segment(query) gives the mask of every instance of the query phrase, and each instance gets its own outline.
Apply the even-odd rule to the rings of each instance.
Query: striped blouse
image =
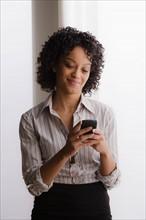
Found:
[[[113,188],[119,182],[120,176],[120,171],[118,165],[117,139],[117,135],[115,117],[112,109],[108,106],[100,102],[87,98],[82,95],[80,102],[76,110],[73,115],[73,125],[75,126],[80,120],[89,119],[97,119],[97,128],[103,132],[114,159],[117,165],[115,170],[111,174],[107,176],[102,176],[100,172],[100,154],[91,147],[90,146],[80,149],[76,154],[74,163],[71,164],[69,159],[65,164],[50,185],[46,185],[43,181],[41,177],[40,170],[41,165],[47,161],[57,153],[66,143],[69,132],[65,125],[57,113],[52,108],[52,92],[50,92],[48,98],[43,102],[24,113],[21,117],[19,131],[21,145],[22,161],[22,172],[24,180],[29,191],[33,196],[38,196],[42,193],[47,191],[53,186],[53,182],[59,183],[72,184],[78,184],[91,183],[95,182],[102,181],[106,188],[109,189]]]

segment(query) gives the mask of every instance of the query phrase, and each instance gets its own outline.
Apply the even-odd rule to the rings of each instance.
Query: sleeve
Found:
[[[114,159],[116,163],[116,167],[115,169],[110,175],[106,176],[101,175],[100,171],[98,169],[97,173],[98,179],[103,182],[104,186],[108,189],[111,189],[118,185],[119,185],[120,182],[121,172],[119,168],[119,162],[118,151],[117,134],[117,127],[116,122],[115,115],[112,109],[109,109],[105,116],[104,127],[104,132],[105,138],[111,151],[113,158]]]
[[[19,126],[19,132],[21,149],[22,161],[22,172],[25,183],[30,193],[35,196],[39,196],[42,192],[45,192],[49,190],[53,184],[47,185],[43,182],[40,172],[40,168],[42,164],[41,153],[39,145],[39,138],[35,131],[33,123],[33,119],[32,115],[26,113],[21,116],[21,118]]]

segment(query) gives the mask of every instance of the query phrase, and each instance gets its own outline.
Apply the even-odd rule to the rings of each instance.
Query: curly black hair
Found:
[[[104,62],[103,55],[104,49],[101,43],[97,40],[95,36],[88,32],[83,32],[71,27],[65,27],[67,28],[62,28],[58,29],[58,31],[53,33],[51,37],[48,37],[48,39],[42,47],[42,51],[41,51],[37,60],[38,67],[37,68],[37,82],[41,85],[41,89],[47,91],[45,92],[50,92],[50,91],[55,89],[56,83],[56,74],[53,70],[54,65],[58,64],[61,58],[66,58],[73,49],[77,46],[81,46],[85,51],[91,62],[91,69],[89,78],[83,88],[82,93],[84,94],[88,93],[91,94],[93,90],[97,90],[99,86],[99,81],[101,77],[102,70],[104,66]]]

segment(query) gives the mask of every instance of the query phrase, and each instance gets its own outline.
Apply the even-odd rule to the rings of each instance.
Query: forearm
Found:
[[[109,175],[115,170],[116,166],[116,164],[112,157],[110,150],[109,149],[105,152],[107,153],[102,154],[101,152],[100,156],[100,160],[101,164],[100,167],[100,171],[101,175],[105,176]]]
[[[61,169],[67,161],[69,158],[70,157],[66,156],[64,148],[62,148],[57,154],[44,164],[41,166],[40,170],[41,176],[43,180],[44,183],[48,185],[51,184],[51,183],[57,175]]]

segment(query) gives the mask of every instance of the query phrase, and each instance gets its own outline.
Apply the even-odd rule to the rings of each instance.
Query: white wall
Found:
[[[65,15],[59,8],[59,26],[66,25],[70,25],[93,32],[105,47],[105,66],[98,94],[94,94],[92,98],[99,99],[113,107],[117,117],[119,147],[120,165],[122,173],[122,181],[120,186],[110,191],[111,204],[114,220],[145,220],[145,172],[144,161],[145,152],[144,139],[145,97],[144,93],[145,73],[145,38],[144,1],[71,1],[69,6],[65,5],[70,1],[63,1],[59,0],[59,5],[63,8]],[[33,5],[30,1],[1,1],[2,9],[1,21],[2,39],[2,55],[1,78],[1,165],[1,220],[9,220],[16,219],[21,220],[29,220],[34,198],[28,193],[23,181],[21,171],[21,157],[18,133],[18,127],[20,116],[22,113],[43,99],[46,94],[40,92],[34,81],[35,64],[35,60],[41,45],[50,33],[57,29],[57,22],[58,18],[56,13],[57,1],[33,1]],[[71,16],[73,8],[75,8],[74,16]],[[70,13],[66,14],[67,6],[70,11]],[[79,16],[82,11],[82,17]],[[74,7],[70,7],[74,3]],[[85,21],[84,26],[82,21]]]
[[[145,45],[145,15],[144,17],[145,10],[145,1],[100,1],[98,4],[98,37],[102,42],[106,49],[105,53],[106,57],[105,68],[101,82],[100,93],[100,100],[112,106],[117,114],[118,132],[120,164],[122,174],[121,185],[117,188],[111,191],[110,190],[111,200],[111,204],[114,218],[123,220],[124,219],[138,220],[145,219],[145,123]]]
[[[18,130],[20,115],[33,105],[33,91],[32,87],[33,83],[32,68],[32,42],[31,1],[1,1],[1,29],[2,33],[1,37],[2,42],[1,47],[2,47],[1,78],[1,202],[1,220],[8,219],[28,219],[29,214],[32,204],[32,196],[28,194],[22,179],[21,168],[21,156],[19,143]]]

